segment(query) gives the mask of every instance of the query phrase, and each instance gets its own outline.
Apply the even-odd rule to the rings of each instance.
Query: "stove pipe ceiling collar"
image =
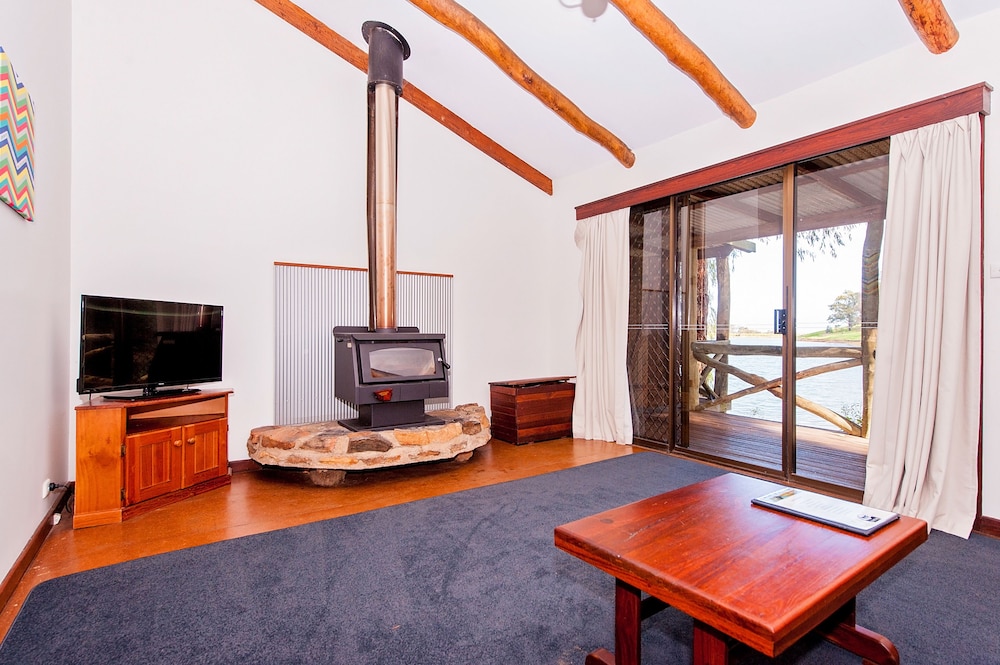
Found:
[[[404,37],[397,31],[387,24],[376,21],[365,21],[362,26],[362,33],[369,47],[368,70],[368,81],[369,89],[374,89],[377,83],[388,83],[394,87],[397,95],[402,95],[403,86],[402,62],[410,56],[410,47]]]

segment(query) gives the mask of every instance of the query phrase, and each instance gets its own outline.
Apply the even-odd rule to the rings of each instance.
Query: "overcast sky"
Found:
[[[858,226],[845,246],[837,248],[837,257],[818,253],[815,258],[800,259],[797,269],[797,317],[799,334],[826,329],[830,312],[829,305],[846,290],[861,291],[861,260],[864,237],[864,226]],[[781,245],[777,239],[756,241],[756,253],[738,252],[734,261],[731,283],[732,302],[731,307],[731,328],[734,332],[742,326],[757,330],[772,330],[773,310],[782,307],[782,270]]]

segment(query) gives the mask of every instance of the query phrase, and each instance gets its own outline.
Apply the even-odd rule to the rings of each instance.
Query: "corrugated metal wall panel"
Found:
[[[354,418],[357,411],[334,396],[333,350],[333,327],[338,326],[368,326],[368,286],[367,271],[347,268],[275,264],[275,423],[280,425]],[[445,334],[446,361],[450,362],[454,343],[452,332],[452,276],[399,272],[397,276],[397,326],[417,326],[421,332]],[[450,399],[427,401],[425,408],[431,410],[451,407]]]

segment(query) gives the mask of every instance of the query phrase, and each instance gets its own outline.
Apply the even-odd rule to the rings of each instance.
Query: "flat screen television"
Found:
[[[222,381],[223,306],[90,295],[82,295],[79,375],[77,389],[79,394],[139,390],[139,394],[106,395],[105,399],[137,399],[198,391],[189,387],[193,384]],[[163,388],[172,386],[186,386],[182,388]]]

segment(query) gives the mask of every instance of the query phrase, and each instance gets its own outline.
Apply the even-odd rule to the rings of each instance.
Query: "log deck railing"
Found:
[[[691,343],[691,351],[694,358],[706,366],[700,377],[700,388],[710,398],[691,407],[692,411],[710,410],[746,396],[766,390],[780,399],[783,395],[781,377],[768,379],[744,370],[723,360],[729,356],[779,356],[783,353],[781,345],[749,345],[733,344],[727,341],[699,341]],[[795,379],[799,380],[861,365],[861,351],[858,346],[840,345],[824,346],[806,346],[796,347],[796,356],[802,358],[842,358],[846,359],[795,372]],[[854,436],[861,436],[860,426],[834,411],[796,394],[795,405],[831,423],[845,432]],[[748,383],[751,387],[732,393],[717,396],[707,382],[708,373],[712,369],[730,374]]]

